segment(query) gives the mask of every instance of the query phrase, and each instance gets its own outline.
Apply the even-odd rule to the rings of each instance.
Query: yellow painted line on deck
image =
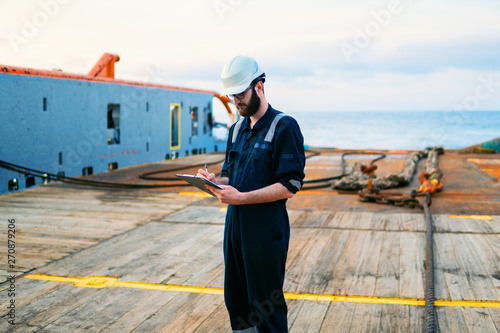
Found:
[[[209,194],[204,192],[179,192],[178,195],[183,196],[201,197],[213,197]]]
[[[119,278],[113,277],[98,276],[82,277],[64,277],[52,275],[36,274],[32,274],[25,276],[25,278],[39,280],[63,282],[71,282],[78,287],[95,288],[100,289],[108,287],[118,287],[140,289],[171,291],[197,293],[212,294],[223,295],[223,288],[215,288],[195,286],[188,286],[168,284],[146,283],[140,282],[120,281]]]
[[[218,288],[198,286],[191,286],[137,282],[121,281],[115,277],[96,276],[84,277],[65,277],[52,275],[36,274],[29,274],[24,278],[40,280],[63,282],[71,282],[78,287],[95,288],[118,287],[140,289],[168,291],[221,295],[225,294],[223,288]],[[314,301],[346,302],[357,303],[387,304],[425,306],[425,299],[411,299],[363,296],[335,295],[328,295],[284,292],[286,299]],[[483,301],[435,300],[435,306],[478,307],[500,307],[500,301]]]
[[[492,216],[484,215],[451,215],[448,217],[453,218],[463,218],[479,220],[493,220],[493,218]]]

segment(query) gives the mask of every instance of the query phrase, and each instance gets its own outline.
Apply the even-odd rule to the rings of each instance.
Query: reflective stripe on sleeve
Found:
[[[301,189],[301,182],[297,180],[293,180],[293,179],[289,181],[292,185],[293,186],[299,190]]]

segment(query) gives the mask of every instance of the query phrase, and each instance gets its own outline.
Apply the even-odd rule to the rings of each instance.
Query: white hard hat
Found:
[[[221,78],[223,86],[223,90],[220,96],[224,96],[236,94],[243,92],[251,83],[255,79],[264,74],[264,72],[253,58],[246,56],[236,56],[227,63],[222,71]]]

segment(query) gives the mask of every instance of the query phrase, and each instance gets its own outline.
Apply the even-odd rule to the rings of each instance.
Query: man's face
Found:
[[[245,92],[244,96],[241,100],[235,97],[235,103],[237,108],[239,112],[242,117],[250,117],[255,114],[258,110],[260,106],[261,100],[257,94],[254,87],[250,89],[251,93],[249,91]]]

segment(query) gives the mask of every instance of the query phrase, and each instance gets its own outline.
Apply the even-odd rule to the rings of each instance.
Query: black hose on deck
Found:
[[[304,179],[304,185],[307,184],[321,183],[322,184],[304,187],[303,186],[302,190],[307,190],[327,187],[331,187],[331,181],[343,178],[343,177],[348,175],[346,172],[346,168],[345,155],[372,155],[376,153],[372,152],[353,151],[344,152],[341,156],[342,173],[336,176],[323,178],[313,179]],[[305,158],[307,159],[316,156],[321,155],[321,152],[315,151],[310,149],[306,149],[306,151],[313,153]],[[377,161],[381,159],[386,158],[386,154],[382,153],[377,153],[382,156],[380,156],[374,159],[369,164],[372,165]]]
[[[30,175],[41,178],[46,178],[50,180],[58,180],[63,182],[72,184],[99,187],[113,188],[130,189],[164,188],[168,187],[185,186],[191,186],[193,185],[180,183],[180,184],[151,185],[143,184],[134,184],[116,183],[108,182],[96,181],[85,179],[70,177],[63,177],[50,173],[29,168],[17,165],[4,161],[0,160],[0,168],[2,168],[27,175]]]
[[[433,226],[432,217],[429,210],[430,193],[426,193],[423,202],[427,228],[426,237],[426,279],[425,302],[425,328],[424,332],[428,333],[435,332],[436,328],[436,316],[434,303],[435,299],[434,286],[434,274],[433,251]]]
[[[97,181],[81,178],[60,176],[47,172],[33,169],[18,165],[5,161],[0,160],[0,167],[12,171],[41,178],[46,178],[50,180],[58,180],[67,183],[90,186],[110,188],[135,189],[162,188],[185,186],[193,186],[186,183],[154,184],[131,184]],[[345,156],[351,154],[359,155],[366,154],[375,154],[372,152],[368,153],[364,152],[344,152],[341,157],[342,165],[342,174],[337,176],[317,179],[304,180],[304,184],[321,184],[309,186],[303,189],[309,189],[327,187],[331,186],[330,181],[342,178],[346,175],[346,169]],[[178,177],[155,177],[154,175],[163,173],[179,171],[195,167],[200,167],[205,164],[192,164],[169,169],[159,170],[151,172],[147,172],[139,175],[139,179],[159,181],[178,181]],[[321,152],[307,149],[310,154],[307,158],[321,155]],[[386,157],[384,153],[379,153],[381,156],[371,161],[370,166],[376,161]],[[224,159],[218,161],[206,164],[211,165],[222,163]]]

